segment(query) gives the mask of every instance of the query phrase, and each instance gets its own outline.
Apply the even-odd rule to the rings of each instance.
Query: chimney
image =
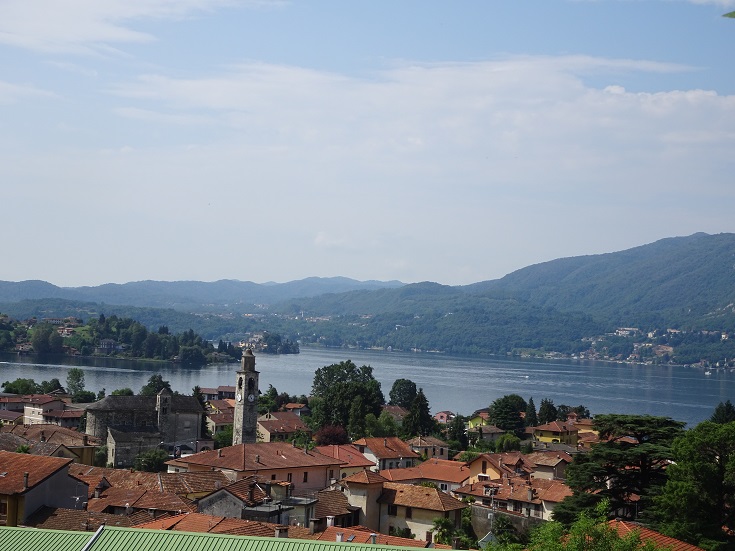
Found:
[[[331,527],[334,526],[334,521],[335,517],[333,516],[329,515],[326,517],[327,527]]]
[[[376,544],[377,538],[377,534],[375,533],[371,533],[370,536],[370,543],[372,544]]]
[[[340,542],[340,543],[344,541],[344,533],[342,532],[337,532],[336,535],[336,542]]]
[[[533,490],[530,486],[527,491],[527,497],[529,502],[533,500]]]
[[[23,475],[23,489],[24,491],[28,489],[29,485],[29,474],[28,472],[24,472]]]
[[[259,464],[260,462],[260,455],[258,454],[256,454],[255,458],[255,462]]]
[[[44,431],[41,431],[40,438],[40,442],[46,442],[46,439]]]
[[[218,457],[222,457],[222,449],[220,448],[217,449],[218,453]]]
[[[288,538],[288,527],[286,526],[276,526],[275,531],[275,537],[278,538]]]

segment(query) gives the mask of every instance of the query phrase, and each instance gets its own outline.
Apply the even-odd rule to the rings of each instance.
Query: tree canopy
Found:
[[[417,388],[415,383],[409,379],[399,378],[393,384],[389,393],[389,405],[396,405],[408,409],[410,408],[417,394]]]

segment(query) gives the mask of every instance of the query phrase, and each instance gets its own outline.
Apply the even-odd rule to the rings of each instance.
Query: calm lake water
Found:
[[[410,379],[423,388],[433,412],[448,410],[467,415],[506,394],[517,393],[527,399],[532,396],[538,408],[542,398],[551,398],[555,404],[584,405],[593,413],[630,413],[669,416],[693,425],[709,417],[718,403],[729,399],[735,401],[735,373],[714,370],[709,376],[701,369],[676,366],[643,366],[593,362],[482,358],[391,352],[302,348],[301,354],[278,356],[258,355],[256,361],[262,392],[272,384],[279,392],[309,395],[315,369],[349,359],[358,365],[371,365],[375,376],[381,383],[386,399],[394,380],[401,378]],[[58,378],[64,385],[68,368],[79,367],[85,371],[86,388],[96,392],[103,388],[109,391],[127,386],[137,392],[153,373],[160,373],[178,391],[189,394],[194,386],[209,387],[234,384],[234,374],[240,364],[216,364],[194,369],[151,362],[65,359],[68,365],[46,365],[9,355],[0,357],[0,382],[21,377],[39,381]]]

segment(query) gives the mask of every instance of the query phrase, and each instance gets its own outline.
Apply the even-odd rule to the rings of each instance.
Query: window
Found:
[[[443,456],[444,454],[444,448],[440,448],[440,456]]]
[[[481,464],[481,471],[484,475],[486,473],[487,469],[487,461],[483,460]]]
[[[405,517],[408,519],[412,518],[412,508],[410,507],[406,507]]]
[[[331,469],[329,471],[329,480],[334,479],[334,471],[335,470]]]
[[[274,474],[271,475],[271,480],[276,480],[276,475]]]
[[[448,488],[447,484],[443,483],[440,483],[440,489],[445,492],[449,489]]]
[[[397,506],[392,504],[389,504],[388,507],[388,515],[391,516],[396,516],[397,514]]]
[[[308,481],[308,473],[306,470],[303,474],[303,483],[307,483]]]
[[[287,476],[287,480],[288,482],[292,482],[292,473],[288,473]]]

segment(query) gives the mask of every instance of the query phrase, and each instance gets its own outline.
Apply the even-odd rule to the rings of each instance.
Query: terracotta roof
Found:
[[[229,484],[230,481],[225,474],[220,471],[190,472],[176,473],[152,473],[122,469],[117,469],[98,467],[92,467],[75,463],[70,468],[70,474],[90,483],[90,493],[93,493],[94,488],[100,481],[105,480],[110,486],[118,488],[154,490],[172,493],[182,496],[199,493],[208,493]]]
[[[306,452],[302,449],[298,448],[286,443],[273,442],[269,443],[242,444],[202,452],[167,462],[174,464],[188,464],[206,466],[237,471],[250,471],[270,469],[281,469],[320,466],[339,465],[340,461],[331,457],[325,456],[313,450]]]
[[[383,492],[378,500],[379,503],[397,505],[435,511],[448,511],[467,508],[466,504],[454,498],[446,493],[434,488],[389,482],[383,483]]]
[[[338,516],[350,514],[355,508],[350,507],[347,496],[341,490],[322,490],[317,493],[317,501],[315,508],[314,517],[318,519],[326,518],[328,516]]]
[[[301,431],[310,432],[310,430],[300,417],[294,413],[286,411],[287,412],[274,412],[263,415],[258,418],[258,425],[271,434],[293,433],[297,431]]]
[[[382,407],[382,411],[387,413],[391,415],[394,419],[402,420],[409,413],[407,409],[397,405],[385,405]]]
[[[534,427],[535,431],[567,432],[577,432],[580,430],[572,424],[568,422],[555,421]]]
[[[363,446],[379,459],[413,458],[417,458],[420,456],[410,448],[407,444],[397,437],[368,437],[357,440],[353,443],[357,446]]]
[[[305,405],[307,404],[298,403],[288,403],[283,406],[284,410],[301,409],[307,406]]]
[[[50,417],[62,419],[79,419],[85,414],[84,410],[80,409],[71,409],[67,410],[61,409],[56,409],[54,410],[49,410],[42,413],[43,417]]]
[[[226,491],[242,501],[247,507],[253,507],[263,502],[266,497],[266,492],[257,482],[256,476],[248,476],[215,491]]]
[[[174,512],[179,511],[195,511],[196,508],[191,501],[172,493],[141,489],[116,488],[112,487],[103,491],[99,498],[91,498],[88,502],[88,511],[103,512],[110,507],[155,510]]]
[[[201,532],[268,537],[274,537],[276,528],[281,525],[271,523],[208,515],[197,513],[186,513],[166,518],[157,519],[136,525],[136,528],[193,532]],[[291,526],[288,530],[289,537],[303,539],[309,538],[309,530],[304,528]]]
[[[634,523],[625,521],[612,520],[608,523],[616,530],[619,535],[624,536],[637,531],[642,542],[653,542],[657,547],[669,549],[671,551],[704,551],[703,549],[694,545],[664,535],[660,533]]]
[[[230,410],[220,413],[210,413],[206,415],[209,420],[216,425],[226,425],[234,423],[234,410]]]
[[[342,461],[341,468],[361,468],[374,466],[374,463],[368,459],[352,444],[339,445],[317,446],[315,449],[320,453],[327,456],[333,457]]]
[[[64,445],[70,448],[83,446],[86,438],[87,446],[96,446],[101,445],[100,440],[96,438],[69,428],[62,427],[57,425],[43,423],[45,424],[17,425],[7,425],[0,427],[0,432],[7,433],[11,433],[33,441],[39,441],[43,439],[47,441]]]
[[[0,410],[0,420],[5,421],[16,421],[19,417],[23,417],[24,413],[22,411],[18,411]]]
[[[210,407],[219,410],[220,412],[224,412],[234,410],[234,408],[229,400],[223,400],[216,399],[218,400],[210,400],[208,403]]]
[[[4,451],[0,451],[0,494],[10,495],[15,494],[21,494],[39,484],[52,475],[63,469],[67,468],[72,459],[31,455]],[[28,473],[28,486],[24,487],[24,473]]]
[[[376,533],[376,544],[404,547],[423,548],[428,547],[428,542],[421,540],[391,536],[376,532],[363,526],[356,526],[345,528],[332,526],[317,535],[316,539],[320,541],[327,541],[336,542],[338,533],[343,534],[343,542],[356,543],[371,543],[371,534]]]
[[[562,462],[571,463],[573,459],[570,454],[562,451],[537,451],[525,455],[526,459],[536,465],[555,466]]]
[[[437,459],[432,458],[415,467],[395,469],[381,470],[380,474],[390,481],[413,480],[429,480],[444,481],[456,484],[460,484],[466,481],[471,475],[470,470],[466,463],[456,461]]]
[[[528,481],[516,477],[516,479],[469,484],[455,490],[454,494],[484,497],[491,495],[485,490],[489,488],[494,489],[495,499],[503,501],[515,501],[527,503],[539,504],[543,502],[558,503],[568,496],[572,495],[572,490],[561,481],[535,478]]]
[[[84,510],[79,510],[47,507],[43,506],[35,512],[25,521],[23,525],[35,528],[82,531],[96,531],[100,525],[128,527],[132,526],[129,516],[92,512]]]
[[[440,447],[446,447],[449,445],[447,443],[435,437],[431,436],[418,436],[411,439],[406,442],[409,446],[424,447],[429,447],[433,446]]]
[[[51,402],[57,401],[62,402],[62,400],[56,396],[52,396],[45,394],[34,394],[30,395],[24,395],[22,398],[22,402],[25,404],[33,404],[44,405]]]
[[[342,482],[350,483],[365,484],[382,484],[388,480],[379,474],[369,470],[364,470],[360,472],[343,479],[342,478]]]

